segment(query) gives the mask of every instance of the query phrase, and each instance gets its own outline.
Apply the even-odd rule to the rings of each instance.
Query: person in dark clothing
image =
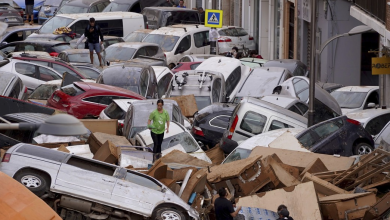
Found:
[[[90,52],[90,56],[91,64],[93,64],[93,53],[95,49],[97,55],[98,55],[100,66],[103,67],[101,55],[100,53],[101,49],[101,45],[103,44],[103,40],[104,40],[99,26],[95,24],[95,20],[93,17],[89,19],[89,25],[86,27],[84,35],[87,37],[88,44]],[[99,42],[99,36],[101,41]]]
[[[237,216],[238,213],[241,209],[241,207],[237,207],[236,211],[234,211],[233,205],[231,201],[230,201],[226,198],[227,192],[225,188],[222,188],[218,190],[219,198],[216,199],[214,203],[215,214],[216,216],[216,220],[233,220],[234,217]]]
[[[33,12],[34,0],[25,0],[25,9],[26,19],[25,23],[29,23],[31,26],[33,23]],[[30,23],[29,21],[29,17],[31,17]]]
[[[204,23],[205,19],[205,12],[201,6],[200,8],[199,6],[198,11],[200,18],[201,23]]]
[[[284,205],[280,205],[278,208],[278,212],[279,218],[276,220],[293,220],[293,218],[289,216],[289,211],[288,211],[286,206]]]

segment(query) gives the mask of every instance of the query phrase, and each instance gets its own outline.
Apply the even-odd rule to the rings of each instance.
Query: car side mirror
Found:
[[[367,108],[375,108],[376,107],[375,103],[368,103]]]

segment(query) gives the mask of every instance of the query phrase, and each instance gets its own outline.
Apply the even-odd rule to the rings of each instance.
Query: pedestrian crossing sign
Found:
[[[223,15],[223,11],[221,10],[212,10],[206,9],[205,14],[205,25],[206,27],[210,27],[221,28],[222,26]]]

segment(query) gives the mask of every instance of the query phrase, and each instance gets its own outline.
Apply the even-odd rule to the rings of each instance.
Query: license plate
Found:
[[[18,20],[15,18],[6,18],[6,22],[15,22]]]
[[[56,103],[57,102],[60,100],[60,97],[56,95],[53,97],[53,99]]]

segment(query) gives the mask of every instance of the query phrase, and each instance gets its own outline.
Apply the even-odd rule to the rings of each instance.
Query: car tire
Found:
[[[168,65],[169,70],[170,69],[173,69],[176,65],[172,63]]]
[[[368,144],[364,142],[362,142],[358,144],[353,148],[353,154],[356,155],[362,155],[371,153],[374,150],[373,147]]]
[[[159,208],[152,214],[152,218],[150,219],[161,220],[168,220],[166,219],[175,220],[185,220],[187,219],[184,214],[180,211],[176,209],[170,208]]]
[[[45,174],[39,171],[29,170],[28,170],[17,173],[14,178],[23,185],[25,186],[32,192],[39,197],[40,197],[46,193],[49,189],[49,181]]]

